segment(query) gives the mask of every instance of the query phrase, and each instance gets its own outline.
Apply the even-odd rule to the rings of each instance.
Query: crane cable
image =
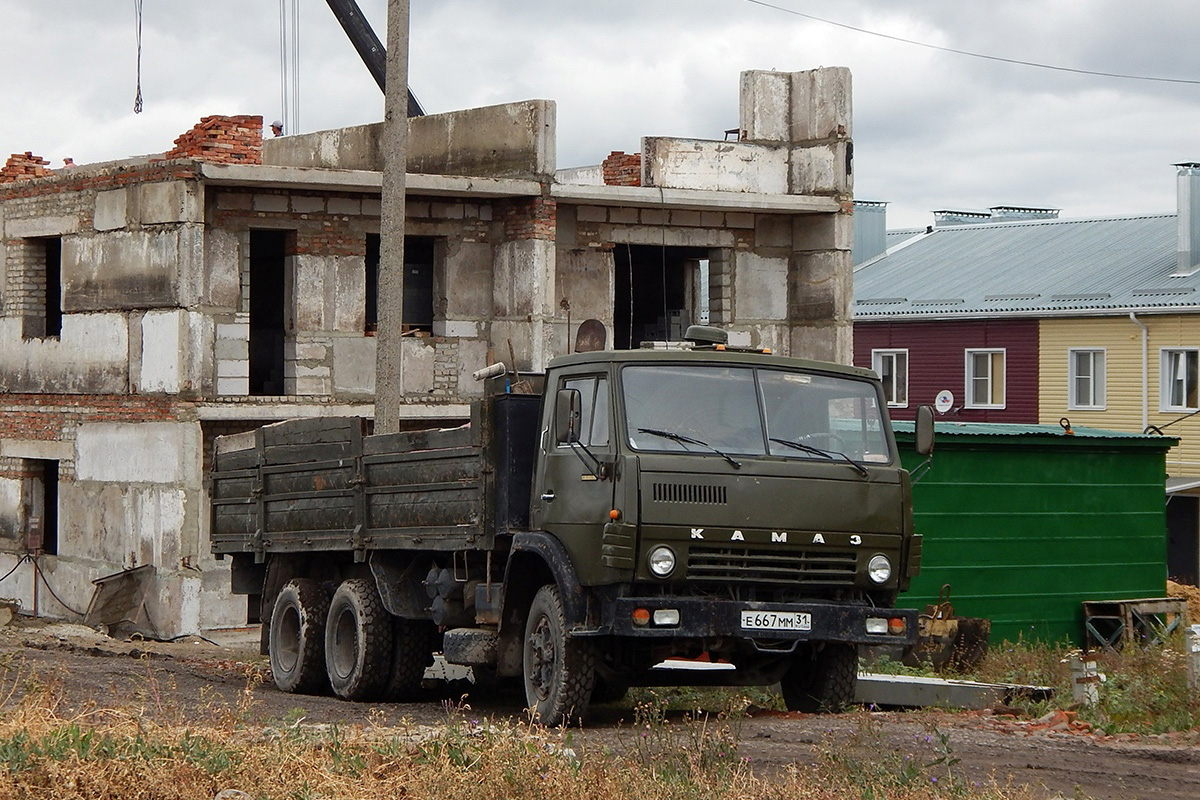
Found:
[[[285,0],[279,0],[280,50],[280,91],[281,113],[280,120],[287,124],[290,133],[290,121],[288,117],[288,64],[286,43],[287,39],[286,10]]]
[[[300,122],[300,78],[299,71],[300,49],[299,12],[299,0],[292,0],[290,7],[291,24],[289,29],[289,13],[287,0],[279,0],[280,40],[280,85],[281,119],[285,124],[285,130],[289,133],[299,132]]]
[[[133,109],[135,114],[141,113],[143,109],[143,101],[141,87],[141,66],[142,42],[143,0],[134,0],[135,16],[136,58],[136,94]]]

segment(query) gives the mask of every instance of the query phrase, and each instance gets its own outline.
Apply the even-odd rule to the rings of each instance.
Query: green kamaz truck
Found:
[[[293,420],[217,440],[211,484],[212,552],[232,557],[232,592],[249,596],[251,615],[259,617],[275,683],[286,692],[332,692],[350,700],[419,699],[423,675],[438,651],[448,663],[472,666],[478,683],[521,681],[529,708],[546,725],[581,719],[590,703],[619,698],[633,684],[779,685],[790,710],[837,709],[853,700],[859,646],[912,644],[917,632],[917,612],[893,607],[919,568],[922,538],[914,533],[908,472],[901,468],[879,381],[871,371],[727,347],[716,330],[693,331],[691,348],[577,353],[551,360],[545,375],[491,378],[468,423],[459,428],[370,435],[359,418]],[[663,661],[704,657],[719,666],[704,670],[667,668]],[[919,449],[932,447],[931,416],[918,425]]]

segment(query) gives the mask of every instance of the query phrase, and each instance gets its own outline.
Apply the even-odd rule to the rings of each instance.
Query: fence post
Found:
[[[1188,687],[1194,690],[1200,689],[1200,625],[1191,625],[1186,630],[1186,648],[1188,659]]]
[[[1072,676],[1072,685],[1073,703],[1095,707],[1099,701],[1099,684],[1102,680],[1097,669],[1097,663],[1094,657],[1071,654],[1070,659],[1070,665]]]

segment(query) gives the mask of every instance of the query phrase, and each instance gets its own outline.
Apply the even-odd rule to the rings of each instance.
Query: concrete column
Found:
[[[409,0],[388,0],[387,74],[385,98],[385,116],[382,144],[384,166],[382,183],[381,244],[378,286],[379,321],[376,372],[376,430],[379,434],[399,431],[399,409],[402,393],[403,354],[401,335],[404,289],[404,255],[406,150],[408,127],[408,52]]]
[[[551,358],[564,352],[555,352],[553,335],[556,318],[555,285],[555,242],[545,239],[519,239],[500,244],[497,248],[493,279],[494,318],[492,324],[492,343],[498,360],[508,362],[510,342],[517,362],[513,367],[525,370],[542,371]]]
[[[853,342],[852,335],[853,269],[851,253],[852,221],[849,213],[797,216],[793,222],[793,250],[789,265],[788,296],[789,356],[851,364],[853,357]]]

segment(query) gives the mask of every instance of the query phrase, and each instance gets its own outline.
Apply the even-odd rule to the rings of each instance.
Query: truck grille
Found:
[[[654,502],[721,505],[725,505],[727,501],[726,487],[722,485],[688,484],[679,483],[652,483],[652,495]]]
[[[714,581],[763,584],[814,584],[844,586],[853,586],[856,572],[856,557],[854,553],[820,552],[781,552],[774,550],[739,549],[723,547],[693,546],[688,553],[687,578],[694,581]]]

